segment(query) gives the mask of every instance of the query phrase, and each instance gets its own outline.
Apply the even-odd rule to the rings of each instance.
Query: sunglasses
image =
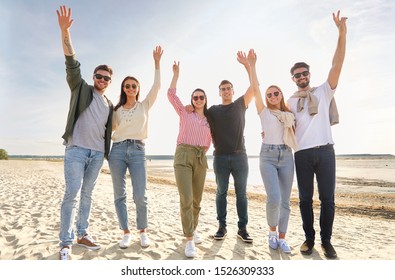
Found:
[[[274,91],[272,95],[272,93],[268,93],[267,96],[267,98],[271,98],[273,94],[275,97],[278,97],[280,93],[281,92],[276,91],[275,93]]]
[[[301,73],[297,73],[292,76],[297,79],[301,77],[303,75],[305,77],[309,75],[309,71],[305,71]]]
[[[126,84],[123,86],[127,89],[131,89],[129,88],[136,89],[138,86],[135,84],[131,84],[133,85],[127,84]]]
[[[219,88],[221,89],[219,90],[223,92],[228,90],[229,91],[233,88],[231,87],[221,87],[223,88]]]
[[[205,98],[205,96],[203,95],[199,96],[193,96],[193,100],[196,101],[198,101],[200,99],[202,102]]]
[[[105,81],[108,82],[111,80],[111,77],[107,76],[104,76],[100,74],[95,74],[94,77],[99,80],[104,78]]]

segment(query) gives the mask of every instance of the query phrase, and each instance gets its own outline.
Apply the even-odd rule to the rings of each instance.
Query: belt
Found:
[[[121,143],[133,143],[144,144],[143,140],[128,139],[125,140],[120,142]]]
[[[202,165],[203,164],[202,159],[206,152],[206,148],[204,147],[188,145],[189,144],[181,144],[177,145],[186,148],[191,149],[195,151],[195,154],[198,159],[200,164]]]
[[[325,145],[321,145],[313,147],[311,148],[316,149],[317,149],[330,146],[333,146],[333,144],[327,144]]]

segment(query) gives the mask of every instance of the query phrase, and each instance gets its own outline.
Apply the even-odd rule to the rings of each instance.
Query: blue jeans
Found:
[[[294,174],[294,162],[291,148],[285,145],[274,145],[262,144],[260,155],[260,171],[267,195],[266,202],[266,214],[269,227],[278,227],[278,231],[281,233],[286,233],[290,214],[290,198]]]
[[[133,199],[136,206],[136,221],[137,229],[141,230],[147,228],[148,224],[148,205],[146,193],[146,183],[147,185],[146,169],[145,144],[138,140],[126,140],[122,142],[113,143],[111,151],[109,155],[109,165],[113,184],[114,194],[114,203],[119,223],[120,229],[125,230],[129,229],[128,222],[127,198],[126,185],[126,171],[129,170],[133,192]]]
[[[332,235],[332,231],[335,213],[335,203],[334,199],[335,187],[335,171],[336,167],[335,160],[335,154],[333,144],[299,151],[295,153],[295,161],[299,192],[299,205],[303,223],[303,227],[306,239],[315,240],[313,203],[314,183],[314,173],[317,181],[319,197],[321,204],[320,216],[321,240],[330,240]]]
[[[246,153],[235,153],[228,155],[215,155],[213,163],[214,171],[216,178],[217,187],[216,196],[216,201],[217,219],[221,227],[226,227],[227,205],[227,194],[229,183],[229,179],[231,174],[233,175],[236,197],[236,205],[238,217],[238,228],[245,228],[248,222],[248,200],[246,191],[248,172],[248,159]]]
[[[80,200],[76,223],[77,229],[77,236],[81,237],[85,235],[89,226],[89,219],[91,208],[93,191],[96,181],[104,160],[104,153],[75,146],[70,146],[66,148],[64,162],[64,169],[66,188],[61,208],[60,227],[60,232],[59,237],[61,241],[60,246],[68,246],[72,245],[74,238],[74,232],[73,227],[76,211],[77,197],[80,193]]]

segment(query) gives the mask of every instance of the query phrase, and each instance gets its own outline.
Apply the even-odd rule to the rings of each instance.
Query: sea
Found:
[[[395,156],[390,154],[351,154],[349,155],[336,155],[336,175],[338,180],[341,179],[362,180],[371,182],[375,182],[374,185],[383,183],[391,187],[384,192],[395,193]],[[259,193],[263,193],[264,189],[259,167],[259,156],[248,156],[249,166],[249,172],[247,186],[247,191]],[[171,174],[174,172],[173,165],[173,155],[147,155],[147,167],[152,168],[165,174]],[[55,160],[56,161],[63,160],[63,156],[46,156],[10,155],[10,159]],[[213,169],[213,158],[210,154],[208,157],[208,168],[206,180],[215,182],[215,175]],[[233,189],[233,179],[231,175],[229,188]],[[293,188],[297,188],[296,176],[294,176]],[[107,160],[103,166],[108,167]]]

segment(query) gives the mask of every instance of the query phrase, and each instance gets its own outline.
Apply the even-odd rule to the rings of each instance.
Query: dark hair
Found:
[[[94,73],[92,74],[96,74],[98,70],[103,70],[109,72],[111,76],[113,75],[113,71],[111,67],[107,65],[101,65],[97,66],[94,70]]]
[[[290,71],[291,75],[293,75],[293,73],[296,69],[301,68],[306,68],[309,72],[310,66],[304,62],[298,62],[296,63],[295,63],[293,67],[292,67]]]
[[[220,84],[219,85],[219,89],[222,85],[226,84],[230,84],[233,88],[233,85],[230,81],[226,80],[222,80]]]
[[[198,91],[202,92],[204,94],[205,98],[206,101],[204,105],[203,112],[207,119],[208,115],[207,102],[207,96],[204,90],[200,88],[197,88],[192,92],[191,97],[191,104],[195,109],[195,107],[192,100],[193,98],[193,94]]]
[[[118,104],[116,105],[114,109],[115,111],[120,107],[125,104],[126,104],[127,100],[127,98],[126,94],[124,90],[124,85],[127,80],[133,80],[137,83],[138,87],[138,89],[136,97],[136,101],[138,101],[138,99],[140,91],[140,86],[139,82],[136,78],[131,76],[128,76],[124,78],[121,84],[121,92]]]

